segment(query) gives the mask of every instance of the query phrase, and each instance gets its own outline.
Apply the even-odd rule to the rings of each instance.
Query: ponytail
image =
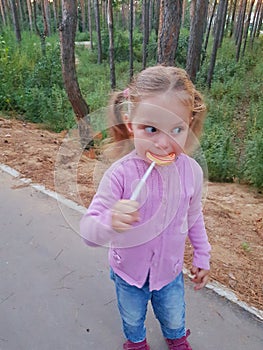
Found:
[[[123,119],[124,115],[124,108],[126,100],[126,98],[123,93],[124,92],[113,93],[110,103],[110,126],[109,124],[111,136],[113,137],[114,141],[119,141],[126,140],[130,138],[130,134],[125,124]]]

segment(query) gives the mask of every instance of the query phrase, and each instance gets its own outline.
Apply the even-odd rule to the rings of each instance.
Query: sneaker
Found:
[[[168,346],[169,350],[192,350],[192,349],[190,345],[187,340],[187,338],[190,334],[190,330],[187,330],[186,335],[178,339],[166,339],[166,342]]]
[[[150,350],[150,347],[147,342],[146,339],[143,341],[138,343],[134,343],[128,340],[123,344],[123,349],[126,350]]]

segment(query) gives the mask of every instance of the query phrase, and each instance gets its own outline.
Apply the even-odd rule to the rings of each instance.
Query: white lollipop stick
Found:
[[[147,170],[137,185],[130,198],[132,200],[136,200],[142,188],[151,172],[155,165],[155,162],[152,162],[150,166],[149,166]]]
[[[162,166],[168,165],[172,163],[175,159],[175,153],[170,153],[169,155],[165,156],[160,156],[154,155],[150,152],[148,151],[146,154],[147,158],[153,162],[151,164],[136,187],[130,199],[132,200],[136,200],[142,188],[146,181],[152,170],[156,164]]]

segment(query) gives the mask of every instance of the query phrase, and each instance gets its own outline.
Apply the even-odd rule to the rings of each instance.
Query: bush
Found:
[[[262,130],[258,130],[253,137],[245,142],[245,154],[243,162],[243,167],[244,171],[243,178],[248,182],[258,188],[263,188],[263,134]]]
[[[236,177],[238,172],[237,167],[237,162],[234,145],[234,133],[229,130],[228,126],[223,124],[213,123],[213,120],[209,120],[209,126],[207,122],[205,129],[201,142],[202,149],[204,153],[208,168],[208,176],[211,181],[228,182],[232,182]]]
[[[71,127],[74,123],[74,117],[71,106],[64,90],[62,78],[59,46],[56,38],[50,38],[46,46],[46,55],[42,56],[40,41],[37,36],[23,33],[23,39],[20,46],[16,45],[14,37],[12,33],[4,33],[0,39],[0,77],[1,81],[0,88],[0,109],[4,111],[15,111],[16,113],[23,114],[23,118],[31,122],[42,123],[51,130],[58,131]]]

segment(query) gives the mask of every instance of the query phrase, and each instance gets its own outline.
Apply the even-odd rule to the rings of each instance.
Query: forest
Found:
[[[0,112],[7,118],[15,118],[40,124],[45,128],[58,132],[75,127],[85,119],[91,121],[91,127],[98,130],[103,129],[98,116],[107,104],[111,90],[124,89],[138,71],[156,64],[174,65],[184,68],[205,97],[208,109],[201,145],[209,171],[208,176],[211,181],[247,183],[261,191],[263,187],[263,70],[262,57],[263,37],[262,32],[263,0],[111,0],[82,0],[78,1],[62,0],[0,0]]]

